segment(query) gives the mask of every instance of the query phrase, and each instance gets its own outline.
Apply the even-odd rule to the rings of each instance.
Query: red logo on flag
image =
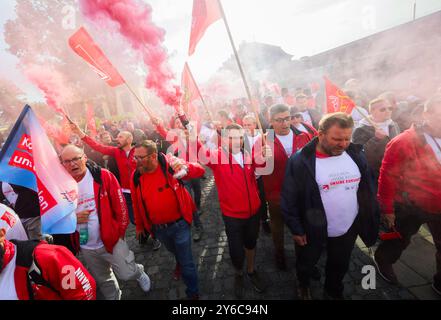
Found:
[[[57,205],[56,201],[38,177],[36,175],[37,179],[38,196],[41,214],[42,215],[43,215],[52,208]]]
[[[33,161],[33,156],[28,153],[18,150],[16,150],[12,155],[8,164],[9,165],[15,167],[16,167],[30,171],[35,174],[35,169]]]
[[[23,134],[23,135],[21,138],[19,143],[18,144],[17,148],[28,152],[31,153],[32,153],[32,145],[30,136],[26,134]]]
[[[5,211],[3,215],[0,218],[2,220],[6,222],[10,227],[11,228],[15,225],[16,221],[16,218],[10,212],[6,211]]]

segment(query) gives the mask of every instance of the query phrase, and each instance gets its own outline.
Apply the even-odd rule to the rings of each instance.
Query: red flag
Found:
[[[183,108],[185,113],[189,115],[190,118],[194,120],[198,120],[199,115],[198,114],[196,106],[192,102],[197,99],[201,97],[196,83],[194,79],[187,63],[185,63],[181,78],[181,89],[183,93],[181,97],[181,104]]]
[[[86,120],[87,122],[87,127],[90,134],[90,136],[94,137],[95,138],[97,134],[95,118],[94,117],[94,113],[93,106],[89,104],[87,106]]]
[[[103,52],[84,28],[82,27],[69,38],[69,44],[72,49],[89,64],[90,67],[99,75],[101,79],[106,81],[109,86],[114,87],[126,83],[122,77],[107,58]]]
[[[350,115],[356,104],[339,88],[328,79],[324,76],[326,88],[327,112],[328,113],[340,112],[344,112]]]
[[[213,23],[218,20],[222,18],[222,15],[218,0],[193,0],[192,24],[191,29],[189,49],[188,55],[190,56],[194,53],[196,46],[199,41],[203,36],[207,28]]]

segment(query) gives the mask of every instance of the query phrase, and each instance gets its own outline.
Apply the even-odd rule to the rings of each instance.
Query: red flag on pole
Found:
[[[194,53],[196,46],[199,41],[203,36],[207,28],[213,23],[218,20],[222,18],[222,16],[218,1],[219,0],[193,0],[192,24],[191,29],[189,49],[188,55],[190,56]]]
[[[116,70],[100,48],[94,41],[87,31],[82,27],[69,38],[69,44],[72,49],[89,64],[90,67],[99,75],[101,79],[106,81],[109,86],[114,87],[125,83],[124,80],[117,70]]]
[[[88,130],[90,134],[90,136],[95,138],[97,135],[96,122],[95,122],[93,106],[90,104],[88,104],[87,107],[86,117],[87,125]]]
[[[328,79],[324,76],[326,89],[327,113],[344,112],[350,115],[355,105],[355,104],[347,94],[345,93]]]
[[[200,97],[199,90],[187,63],[185,63],[181,78],[181,89],[183,93],[181,97],[181,104],[183,108],[185,113],[189,115],[191,119],[195,120],[198,118],[198,114],[196,108],[192,102]]]

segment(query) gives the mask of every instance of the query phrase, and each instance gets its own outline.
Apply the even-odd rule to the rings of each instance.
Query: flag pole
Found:
[[[198,94],[207,113],[209,117],[211,122],[213,122],[213,118],[214,119],[209,109],[208,108],[204,98],[203,97],[195,80],[192,73],[190,68],[189,67],[187,63],[186,62],[187,68],[188,70],[191,78],[196,87]]]
[[[253,102],[251,93],[247,82],[245,76],[235,45],[232,36],[226,17],[223,7],[221,3],[221,0],[217,0],[220,10],[230,41],[235,57],[236,61],[238,65],[239,69],[245,88],[248,98],[255,114],[257,123],[259,128],[262,132],[263,134],[263,128],[260,121],[258,112],[257,108],[254,104]]]
[[[125,84],[134,97],[136,98],[139,103],[144,109],[147,113],[151,120],[154,116],[152,112],[141,100],[138,96],[128,84],[125,80],[124,82]]]

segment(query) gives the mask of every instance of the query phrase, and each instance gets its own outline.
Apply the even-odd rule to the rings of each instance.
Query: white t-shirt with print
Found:
[[[293,151],[293,132],[294,131],[290,130],[289,134],[284,136],[278,135],[276,134],[277,139],[280,141],[283,146],[288,157],[290,157]]]
[[[356,164],[345,151],[342,155],[323,158],[316,157],[316,181],[318,185],[323,205],[326,213],[328,234],[329,237],[338,237],[345,234],[349,229],[353,223],[358,213],[359,207],[357,197],[357,193],[361,177],[361,174]]]
[[[93,184],[93,179],[92,175],[88,169],[86,174],[80,182],[78,182],[78,204],[76,212],[87,210],[92,210],[89,216],[88,225],[88,241],[85,245],[81,245],[81,247],[86,249],[95,250],[103,247],[104,245],[100,236],[100,225],[96,207],[94,191]],[[77,231],[81,230],[79,224],[77,227]]]

